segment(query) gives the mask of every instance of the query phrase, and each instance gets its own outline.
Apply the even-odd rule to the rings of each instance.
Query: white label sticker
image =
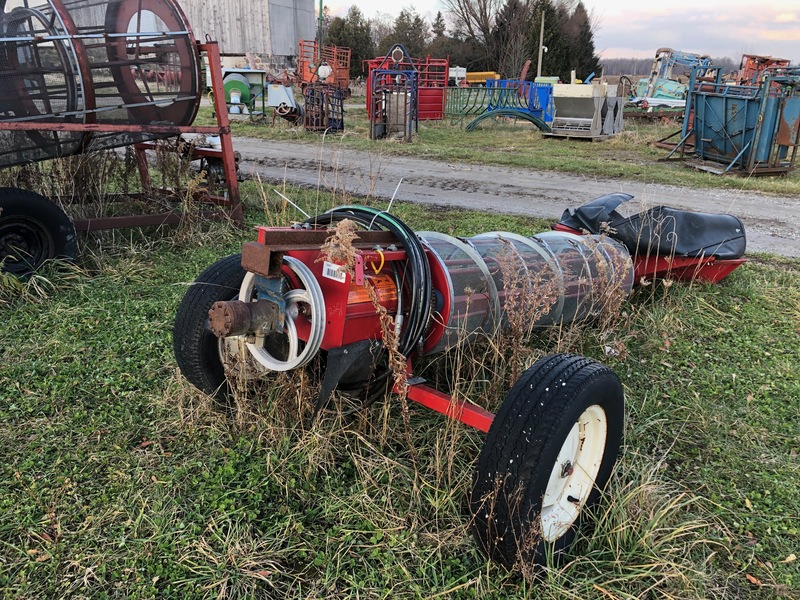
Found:
[[[342,283],[346,282],[346,273],[342,270],[340,266],[335,264],[328,261],[325,261],[323,266],[322,275],[326,278],[341,282]]]

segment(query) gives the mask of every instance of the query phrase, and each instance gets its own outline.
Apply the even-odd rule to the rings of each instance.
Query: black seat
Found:
[[[695,212],[676,209],[665,206],[657,206],[630,217],[625,217],[614,210],[622,203],[628,201],[634,197],[624,193],[614,193],[597,198],[576,209],[568,209],[563,213],[560,224],[594,234],[605,233],[625,245],[633,255],[681,256],[690,257],[713,256],[719,259],[737,259],[742,257],[746,248],[746,238],[744,226],[740,219],[732,215]]]

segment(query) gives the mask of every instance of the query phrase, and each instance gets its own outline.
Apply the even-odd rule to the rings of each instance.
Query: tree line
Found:
[[[649,75],[652,66],[653,58],[638,59],[636,58],[614,58],[612,59],[604,59],[602,62],[603,74],[607,76],[620,75],[638,75],[645,76]],[[728,73],[736,71],[739,67],[739,63],[728,57],[718,57],[710,59],[713,65],[721,68],[723,73]],[[687,69],[677,66],[673,71],[673,75],[688,77],[689,73]]]
[[[404,8],[396,18],[378,17],[367,19],[357,6],[351,6],[346,16],[330,18],[323,12],[325,25],[324,44],[351,47],[351,77],[363,76],[362,61],[385,55],[394,43],[403,44],[412,57],[450,58],[450,66],[462,66],[471,71],[497,71],[505,78],[519,78],[526,61],[530,60],[533,67],[528,72],[527,79],[535,77],[540,48],[539,38],[542,19],[544,24],[542,75],[557,76],[563,81],[569,81],[571,71],[575,70],[578,78],[585,79],[592,74],[601,75],[601,63],[596,53],[591,18],[581,0],[443,0],[445,15],[439,12],[430,24],[412,8]]]

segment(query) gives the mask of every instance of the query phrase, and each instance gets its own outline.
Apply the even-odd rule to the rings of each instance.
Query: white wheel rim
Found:
[[[254,343],[247,343],[246,346],[258,364],[272,371],[288,371],[305,365],[315,356],[320,348],[325,331],[326,312],[324,298],[318,282],[308,267],[296,258],[285,256],[283,261],[294,273],[303,285],[303,289],[292,289],[283,294],[285,305],[284,330],[288,343],[288,353],[286,361],[273,356],[264,348],[265,332],[258,333]],[[295,322],[299,315],[298,302],[309,306],[306,316],[311,324],[309,337],[301,352],[299,339]],[[240,289],[239,298],[255,300],[255,289],[256,275],[248,271]]]
[[[566,533],[577,519],[593,488],[603,458],[607,434],[607,415],[600,405],[591,405],[583,412],[573,426],[564,441],[550,475],[543,499],[541,515],[542,535],[545,541],[554,542]]]

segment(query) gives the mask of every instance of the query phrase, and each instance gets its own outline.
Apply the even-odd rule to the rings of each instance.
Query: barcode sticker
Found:
[[[346,280],[346,273],[342,270],[341,270],[340,266],[330,262],[325,261],[323,266],[322,275],[327,278],[344,283]]]

